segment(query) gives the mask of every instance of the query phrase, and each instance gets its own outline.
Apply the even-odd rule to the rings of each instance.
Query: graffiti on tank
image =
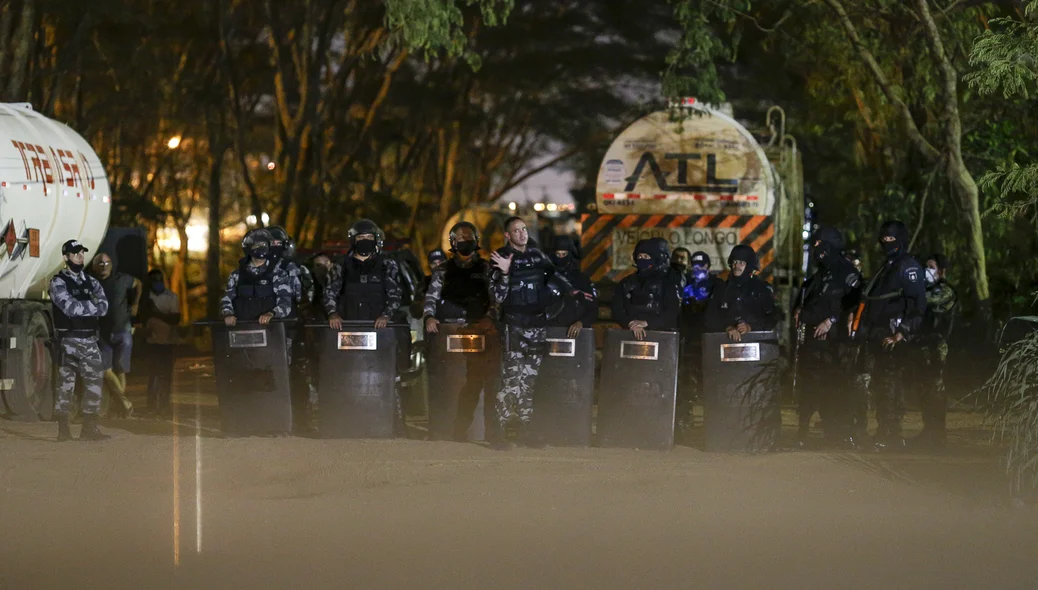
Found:
[[[68,187],[84,189],[88,187],[94,190],[96,182],[91,173],[88,161],[83,153],[75,154],[70,150],[50,146],[46,149],[41,145],[11,139],[11,143],[20,154],[25,169],[26,181],[43,183],[44,196],[48,196],[48,184],[62,184]]]

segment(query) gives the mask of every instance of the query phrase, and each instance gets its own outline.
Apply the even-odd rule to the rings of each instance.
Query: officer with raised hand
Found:
[[[260,228],[248,232],[242,242],[242,248],[245,255],[239,262],[238,268],[232,272],[228,280],[225,296],[221,300],[221,312],[227,326],[235,326],[238,320],[247,321],[257,321],[261,324],[269,324],[273,318],[286,318],[292,315],[294,294],[290,275],[271,261],[271,245],[273,238],[268,230]]]
[[[553,289],[568,296],[591,299],[593,295],[583,293],[574,287],[559,273],[546,255],[530,245],[527,226],[520,217],[510,217],[504,224],[507,244],[490,256],[495,269],[492,274],[490,289],[492,301],[501,307],[502,368],[501,389],[497,397],[498,431],[493,438],[493,448],[501,450],[513,448],[506,435],[510,423],[518,421],[520,440],[534,446],[540,446],[528,429],[533,410],[533,391],[544,352],[547,320],[546,311],[553,299]]]
[[[636,244],[633,255],[637,271],[623,279],[617,287],[612,304],[613,319],[622,327],[632,330],[636,339],[644,340],[647,330],[677,332],[679,327],[680,303],[678,275],[670,266],[670,254],[665,241],[656,239],[643,239]]]
[[[903,395],[907,377],[904,372],[912,357],[908,348],[922,326],[927,306],[923,267],[907,252],[910,236],[907,228],[901,221],[884,222],[879,231],[879,243],[885,255],[883,266],[866,287],[863,295],[865,304],[858,329],[864,342],[866,365],[872,368],[870,385],[876,396],[876,416],[879,427],[874,438],[876,450],[881,451],[899,449],[905,444],[901,431],[901,420],[903,413]]]
[[[575,239],[566,235],[556,236],[549,256],[557,272],[562,276],[576,289],[591,296],[578,298],[560,297],[556,305],[559,311],[551,317],[549,322],[550,326],[567,327],[569,338],[576,338],[584,327],[591,328],[598,316],[597,291],[589,278],[580,268],[580,248]]]
[[[490,317],[491,303],[489,288],[491,265],[479,255],[479,231],[471,222],[462,221],[455,224],[449,232],[451,257],[440,264],[433,265],[433,253],[443,250],[430,251],[430,265],[433,269],[429,286],[424,299],[423,320],[426,333],[437,334],[441,322],[465,323],[477,329],[486,337],[493,337],[494,327]],[[467,442],[467,432],[472,423],[481,391],[485,391],[489,397],[494,379],[494,368],[490,363],[489,355],[467,355],[466,380],[459,394],[453,436],[454,441]]]
[[[753,274],[759,269],[756,254],[750,246],[740,245],[734,247],[728,258],[730,273],[728,279],[717,286],[709,302],[706,313],[706,329],[712,332],[726,332],[730,340],[738,342],[744,334],[753,331],[769,331],[774,329],[777,321],[775,310],[773,293],[769,285]]]
[[[98,429],[97,420],[101,405],[103,364],[98,342],[99,319],[107,314],[109,305],[102,287],[98,281],[84,272],[84,253],[89,250],[74,239],[63,243],[62,252],[66,267],[50,281],[49,290],[60,356],[55,394],[55,417],[58,423],[58,441],[66,441],[72,438],[69,426],[69,415],[77,374],[85,386],[81,408],[83,422],[80,439],[92,441],[110,439]]]

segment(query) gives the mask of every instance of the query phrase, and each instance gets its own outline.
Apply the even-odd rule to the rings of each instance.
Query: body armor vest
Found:
[[[443,289],[441,295],[441,302],[438,315],[440,320],[459,319],[474,321],[481,319],[487,314],[490,304],[488,286],[485,277],[486,261],[480,258],[476,258],[469,267],[462,267],[452,258],[446,264]]]
[[[99,317],[93,316],[68,317],[57,305],[52,304],[54,324],[57,330],[68,331],[90,330],[97,331],[99,324]],[[61,273],[57,276],[65,283],[68,293],[76,301],[91,301],[92,295],[89,277],[85,277],[82,283],[65,273]]]
[[[377,255],[362,262],[349,255],[343,262],[343,287],[338,299],[338,308],[343,319],[350,321],[374,321],[381,315],[386,305],[385,284],[385,267],[381,257]]]
[[[241,261],[239,266],[238,281],[233,305],[236,317],[241,320],[250,321],[256,320],[262,315],[273,311],[277,304],[277,299],[274,287],[274,263],[267,261],[262,272],[257,274],[248,269],[250,263],[247,257]]]

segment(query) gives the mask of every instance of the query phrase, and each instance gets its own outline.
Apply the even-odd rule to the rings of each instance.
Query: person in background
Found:
[[[561,235],[556,237],[549,256],[557,271],[575,288],[592,297],[572,298],[559,296],[557,304],[560,312],[549,318],[549,325],[568,328],[568,336],[576,339],[583,328],[591,328],[598,316],[598,294],[590,278],[581,269],[581,254],[578,242],[568,235]]]
[[[143,326],[145,348],[147,355],[149,367],[147,394],[148,408],[155,415],[165,414],[169,410],[175,357],[175,347],[178,342],[177,327],[181,320],[180,302],[176,294],[167,288],[162,271],[154,268],[148,274],[148,295],[144,302],[141,315]]]
[[[132,318],[137,315],[139,302],[142,295],[141,281],[130,275],[117,271],[111,257],[105,252],[99,252],[92,261],[92,273],[102,286],[109,304],[108,314],[100,319],[100,346],[105,367],[104,380],[104,389],[108,391],[113,401],[117,402],[116,411],[119,417],[128,418],[133,415],[133,406],[126,396],[126,375],[130,372],[133,343]]]

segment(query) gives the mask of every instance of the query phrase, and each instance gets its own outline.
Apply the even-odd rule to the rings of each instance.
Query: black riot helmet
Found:
[[[241,244],[243,252],[247,255],[257,258],[264,259],[270,255],[272,246],[274,239],[270,232],[264,228],[258,228],[247,232],[243,239]]]
[[[281,226],[270,226],[266,228],[275,242],[281,242],[278,244],[272,243],[272,252],[276,257],[292,258],[295,253],[295,245],[293,240]]]
[[[729,267],[733,266],[734,262],[739,261],[744,261],[747,265],[747,271],[751,273],[759,269],[757,256],[754,250],[749,245],[740,244],[733,248],[728,258],[728,263]]]
[[[473,223],[466,221],[459,221],[450,228],[449,235],[450,252],[457,252],[457,243],[459,240],[460,229],[467,228],[472,231],[476,245],[475,250],[479,250],[480,240],[480,234],[478,229]]]
[[[376,248],[376,253],[381,253],[384,242],[385,236],[383,232],[373,221],[366,219],[361,219],[354,223],[351,227],[348,233],[348,238],[350,243],[351,249],[356,246],[356,237],[365,234],[371,234],[375,236]]]
[[[897,220],[894,220],[883,223],[878,234],[878,238],[887,256],[893,256],[906,250],[911,239],[908,229],[903,222]],[[894,237],[894,242],[883,242],[884,237]]]
[[[642,253],[650,255],[653,269],[665,269],[669,266],[670,258],[669,246],[667,241],[662,238],[651,238],[641,240],[636,244],[633,255],[637,265],[637,256]]]

